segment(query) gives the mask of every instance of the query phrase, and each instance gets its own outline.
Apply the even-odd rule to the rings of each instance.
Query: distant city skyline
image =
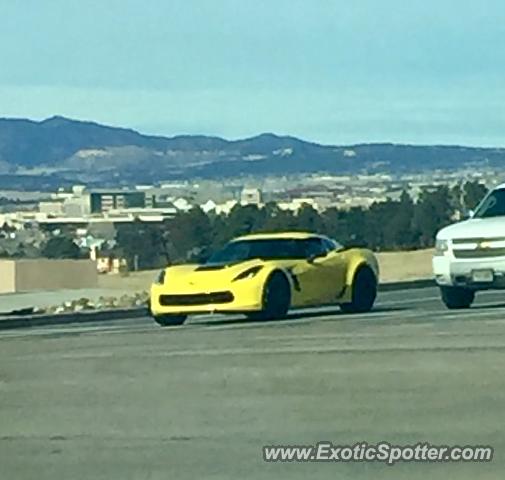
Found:
[[[416,2],[361,0],[354,2],[334,0],[264,0],[252,2],[229,0],[151,0],[143,3],[132,0],[85,1],[29,0],[22,2],[6,2],[0,7],[3,23],[0,46],[0,116],[40,120],[55,115],[129,128],[156,135],[198,134],[215,135],[229,139],[243,138],[266,132],[297,137],[318,143],[340,145],[379,142],[481,146],[505,146],[503,127],[505,123],[505,49],[505,4],[497,0],[465,2],[450,0]]]

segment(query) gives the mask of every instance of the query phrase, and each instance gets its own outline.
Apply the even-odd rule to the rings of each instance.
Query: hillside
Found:
[[[221,138],[199,135],[168,137],[142,135],[134,130],[106,126],[91,122],[83,122],[60,117],[53,117],[39,122],[23,119],[0,119],[0,187],[9,177],[9,182],[37,182],[37,178],[46,183],[77,180],[98,183],[108,182],[113,174],[116,182],[144,182],[161,179],[188,177],[223,177],[244,174],[262,175],[313,172],[348,173],[383,171],[426,171],[438,169],[450,169],[473,165],[501,166],[505,161],[505,149],[473,148],[454,146],[419,146],[384,144],[365,144],[350,146],[321,145],[304,141],[294,137],[263,134],[243,140],[229,141]]]

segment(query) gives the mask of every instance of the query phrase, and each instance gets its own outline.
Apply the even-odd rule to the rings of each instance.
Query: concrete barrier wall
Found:
[[[9,260],[0,260],[0,294],[5,293],[11,293],[15,292],[15,261]]]
[[[0,293],[11,293],[19,291],[50,290],[88,288],[96,288],[99,282],[95,262],[88,260],[67,260],[33,259],[28,260],[0,260]],[[433,250],[420,250],[409,252],[390,252],[377,254],[381,270],[381,282],[405,281],[432,277],[431,259],[433,254]],[[100,278],[100,286],[107,288],[114,288],[131,289],[132,291],[147,290],[158,271],[132,273],[130,277],[124,278],[117,275],[105,275]]]
[[[98,276],[95,262],[90,260],[63,260],[41,259],[24,259],[15,261],[15,292],[42,290],[70,289],[91,288],[95,288],[98,284]]]
[[[41,259],[22,259],[18,260],[0,260],[0,293],[10,293],[43,290],[94,288],[98,287],[98,276],[95,262],[88,260],[63,260]]]
[[[427,279],[433,278],[432,263],[433,249],[399,252],[384,252],[376,253],[379,262],[380,270],[380,279],[381,283],[386,283]],[[133,292],[145,290],[148,291],[151,284],[158,274],[160,270],[153,270],[149,271],[131,272],[126,278],[119,275],[109,274],[99,276],[99,287],[107,289],[118,289]]]
[[[433,277],[432,265],[433,249],[401,252],[387,252],[377,253],[380,269],[380,278],[383,283],[391,282],[415,280]]]

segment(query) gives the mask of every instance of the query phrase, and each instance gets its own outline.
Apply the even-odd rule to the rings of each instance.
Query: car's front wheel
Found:
[[[265,284],[263,294],[263,305],[261,311],[248,314],[248,318],[255,320],[262,320],[279,319],[286,316],[290,306],[291,300],[291,287],[285,275],[279,271],[272,274]]]
[[[155,322],[162,326],[175,326],[182,325],[185,321],[187,317],[188,316],[182,315],[173,315],[167,314],[169,315],[153,315],[153,320],[154,318]]]
[[[377,280],[373,271],[368,267],[361,267],[357,272],[354,278],[352,286],[352,298],[351,302],[342,304],[339,306],[344,313],[362,313],[370,311],[375,301],[377,293]]]
[[[441,297],[443,302],[447,308],[452,309],[462,309],[469,308],[473,302],[475,297],[475,291],[466,288],[458,287],[454,287],[440,286]]]

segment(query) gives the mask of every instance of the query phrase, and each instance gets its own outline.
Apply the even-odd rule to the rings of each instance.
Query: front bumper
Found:
[[[433,257],[433,270],[436,283],[441,286],[454,286],[471,288],[475,290],[498,289],[505,289],[505,257],[497,257],[482,259],[460,259],[455,257],[452,251],[448,251],[443,255]],[[493,276],[492,281],[474,281],[474,274],[479,271],[493,271]]]
[[[185,315],[192,314],[219,313],[243,313],[259,311],[262,309],[262,287],[255,282],[243,281],[230,286],[208,290],[186,288],[170,289],[163,285],[153,284],[150,293],[150,306],[152,315],[175,314],[181,314]]]

